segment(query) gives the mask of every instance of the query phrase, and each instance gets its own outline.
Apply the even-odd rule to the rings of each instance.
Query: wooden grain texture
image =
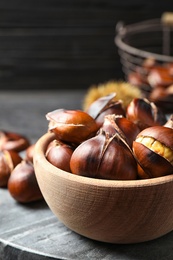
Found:
[[[22,1],[2,0],[0,4],[0,89],[52,89],[87,88],[91,85],[106,81],[112,79],[123,79],[123,75],[117,49],[114,43],[115,27],[118,21],[122,20],[126,23],[130,23],[156,17],[160,17],[163,11],[171,10],[171,5],[170,1],[162,3],[154,1],[140,1],[134,0],[128,1],[98,0],[93,1],[89,0],[79,1],[80,0],[63,1],[62,0]]]
[[[143,242],[155,239],[164,235],[173,230],[173,175],[169,175],[164,177],[145,180],[119,181],[102,180],[74,175],[63,171],[50,164],[45,158],[45,151],[50,141],[54,139],[54,135],[49,133],[45,135],[37,142],[34,159],[34,165],[37,178],[40,188],[47,203],[52,211],[58,218],[62,222],[70,229],[86,237],[96,240],[104,242],[124,244]]]

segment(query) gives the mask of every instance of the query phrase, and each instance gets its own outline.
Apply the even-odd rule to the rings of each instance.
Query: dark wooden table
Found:
[[[113,78],[118,79],[124,77],[121,67],[119,54],[114,42],[114,38],[116,33],[115,28],[119,21],[129,24],[155,18],[160,18],[163,12],[173,10],[173,5],[172,1],[128,0],[130,1],[106,0],[83,0],[81,5],[81,0],[43,0],[39,1],[31,0],[0,0],[0,7],[0,89],[23,89],[28,88],[36,89],[51,88],[55,89],[59,86],[65,89],[74,88],[86,88],[90,85],[99,83]]]
[[[0,260],[28,260],[59,259],[74,260],[78,259],[85,260],[102,260],[110,260],[114,259],[121,260],[161,260],[173,260],[173,232],[155,240],[139,244],[125,245],[109,244],[91,240],[77,234],[65,227],[53,214],[44,201],[37,202],[26,205],[19,204],[11,197],[6,188],[0,188]],[[33,143],[43,134],[47,131],[47,122],[45,118],[45,114],[53,109],[62,108],[74,109],[81,108],[83,99],[85,92],[81,91],[64,92],[60,91],[32,91],[25,91],[21,92],[0,92],[0,115],[1,129],[5,129],[19,132],[28,136]]]

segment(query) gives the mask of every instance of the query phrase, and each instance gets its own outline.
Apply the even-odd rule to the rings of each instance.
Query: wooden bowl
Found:
[[[48,145],[54,138],[54,134],[46,133],[36,142],[34,157],[34,165],[37,179],[45,200],[52,211],[62,223],[72,230],[84,236],[98,241],[123,244],[128,243],[134,243],[148,241],[162,236],[173,230],[173,175],[145,180],[123,181],[117,181],[96,179],[79,176],[60,170],[48,162],[45,157],[45,152]]]

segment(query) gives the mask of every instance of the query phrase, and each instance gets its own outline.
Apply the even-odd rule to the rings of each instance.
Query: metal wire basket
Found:
[[[120,60],[125,77],[128,82],[129,75],[137,70],[144,78],[146,75],[146,71],[143,66],[145,59],[154,59],[158,64],[173,63],[173,13],[164,13],[160,19],[153,19],[132,24],[126,25],[121,21],[116,24],[116,30],[115,43],[118,48],[118,52],[120,56]],[[140,87],[145,93],[147,97],[151,91],[151,85],[143,83]],[[173,111],[173,95],[171,101],[169,105]]]

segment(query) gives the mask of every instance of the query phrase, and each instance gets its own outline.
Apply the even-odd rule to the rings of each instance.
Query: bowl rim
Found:
[[[41,162],[42,167],[50,172],[55,175],[65,180],[76,182],[80,184],[84,184],[94,186],[110,187],[125,188],[140,188],[146,186],[150,186],[161,185],[167,183],[173,182],[173,174],[168,175],[160,177],[148,179],[132,180],[110,180],[94,178],[76,175],[69,172],[67,172],[58,168],[53,165],[46,159],[45,154],[46,149],[49,143],[55,139],[55,135],[52,133],[48,132],[44,134],[36,141],[34,149],[34,154],[33,159],[34,167],[37,167],[37,162]]]

